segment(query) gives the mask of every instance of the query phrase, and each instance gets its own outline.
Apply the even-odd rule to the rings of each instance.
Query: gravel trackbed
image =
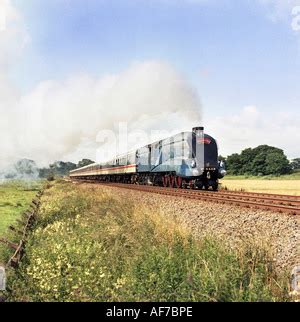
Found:
[[[242,243],[250,240],[258,244],[266,245],[272,250],[276,267],[281,270],[292,270],[296,265],[300,265],[300,216],[294,216],[266,211],[246,208],[228,205],[222,205],[211,202],[193,200],[144,192],[135,191],[127,189],[112,187],[97,186],[93,184],[93,188],[97,187],[111,193],[118,198],[127,199],[133,202],[138,206],[142,205],[154,211],[158,211],[167,216],[175,220],[184,227],[191,231],[196,238],[200,238],[206,236],[214,236],[220,238],[232,247],[237,247]]]

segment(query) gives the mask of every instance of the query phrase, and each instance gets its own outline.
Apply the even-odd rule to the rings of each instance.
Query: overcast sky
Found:
[[[262,144],[274,145],[284,149],[289,158],[300,157],[300,17],[298,22],[297,17],[300,13],[300,0],[80,0],[0,0],[0,11],[5,12],[5,20],[0,12],[0,113],[6,115],[0,122],[2,158],[21,157],[32,157],[43,163],[61,158],[93,157],[93,151],[96,131],[112,127],[114,121],[126,121],[126,113],[120,118],[113,119],[121,108],[129,113],[128,121],[132,123],[148,114],[152,122],[146,122],[145,127],[154,126],[153,119],[162,127],[158,115],[162,112],[178,114],[180,119],[186,110],[189,115],[184,121],[186,126],[197,120],[195,110],[199,110],[199,120],[218,141],[221,154],[227,155],[247,147]],[[115,112],[108,115],[109,121],[98,120],[99,114],[104,118],[108,109]],[[141,106],[141,113],[133,112],[128,105]],[[174,123],[167,128],[178,127],[179,121],[175,116]],[[78,110],[84,111],[90,115],[79,114]],[[72,126],[65,125],[71,119]],[[43,126],[34,124],[42,121]],[[171,87],[162,83],[172,83]],[[116,101],[115,95],[122,98]]]

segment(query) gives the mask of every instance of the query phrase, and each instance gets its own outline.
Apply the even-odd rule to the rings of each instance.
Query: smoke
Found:
[[[119,122],[127,122],[129,131],[140,129],[147,131],[160,129],[177,131],[183,129],[187,129],[200,122],[200,102],[196,92],[173,67],[167,63],[158,61],[135,62],[118,74],[108,75],[97,78],[86,75],[76,75],[61,81],[46,80],[37,85],[31,92],[21,96],[18,90],[10,80],[11,67],[17,62],[30,39],[27,33],[21,16],[11,4],[10,0],[0,0],[0,11],[5,14],[0,35],[0,133],[1,137],[0,146],[1,151],[0,162],[0,167],[4,168],[22,158],[28,158],[36,160],[41,167],[57,160],[67,160],[76,161],[84,157],[96,158],[99,154],[100,145],[96,140],[99,131],[108,130],[115,130]]]
[[[67,160],[76,161],[81,158],[86,157],[95,158],[100,147],[96,139],[100,130],[116,130],[119,122],[127,122],[129,131],[140,129],[147,131],[161,129],[179,131],[200,123],[201,106],[199,98],[196,92],[182,76],[169,63],[158,61],[134,62],[123,71],[118,74],[111,74],[97,78],[86,74],[75,75],[61,81],[51,80],[46,80],[40,83],[30,92],[25,95],[19,95],[18,90],[10,80],[10,67],[17,62],[24,48],[29,42],[29,37],[20,15],[11,5],[10,0],[0,0],[0,4],[6,13],[5,28],[0,33],[0,133],[1,137],[0,146],[1,151],[0,168],[23,158],[35,159],[39,166],[44,166],[56,160]]]
[[[38,179],[39,175],[39,170],[36,164],[33,160],[24,159],[20,159],[22,160],[17,161],[14,165],[1,171],[0,174],[0,183],[2,183],[6,181],[7,180],[20,180],[27,181],[34,180]]]
[[[18,121],[16,122],[15,115],[10,116],[9,124],[17,124],[14,138],[16,147],[12,151],[2,146],[5,151],[13,156],[27,156],[43,164],[56,160],[64,159],[68,157],[85,157],[87,153],[95,158],[98,146],[96,141],[97,135],[101,130],[114,130],[119,122],[126,122],[129,131],[140,129],[147,131],[161,129],[178,131],[182,129],[190,129],[191,126],[200,122],[200,106],[199,99],[196,93],[180,75],[168,64],[154,61],[139,63],[134,63],[125,71],[117,75],[110,75],[96,79],[86,75],[77,76],[61,82],[55,81],[46,81],[41,83],[29,94],[21,98],[18,104]],[[87,148],[91,151],[83,151]]]
[[[96,155],[96,138],[99,131],[104,130],[113,130],[117,122],[127,122],[130,131],[137,128],[145,130],[160,129],[177,130],[186,129],[200,122],[200,106],[199,99],[196,93],[171,66],[165,63],[150,61],[152,62],[135,63],[126,70],[118,75],[111,75],[96,79],[86,75],[77,76],[61,82],[55,81],[46,81],[41,83],[30,93],[20,99],[11,113],[7,113],[6,106],[2,106],[1,110],[6,116],[1,127],[1,137],[9,135],[10,139],[1,142],[1,150],[6,159],[29,157],[43,164],[56,160],[65,158],[75,153],[81,157],[85,156],[80,150],[88,143],[92,144],[89,154]]]

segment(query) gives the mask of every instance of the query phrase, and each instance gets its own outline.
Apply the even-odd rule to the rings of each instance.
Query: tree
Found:
[[[14,167],[18,175],[23,176],[33,176],[35,175],[37,171],[37,167],[36,163],[32,160],[26,159],[22,159],[18,161],[17,161]]]
[[[63,176],[66,175],[71,171],[75,169],[76,169],[76,164],[69,162],[58,161],[51,165],[50,164],[50,168],[52,168],[54,173],[59,176]]]
[[[242,151],[241,154],[235,154],[228,156],[227,161],[227,168],[228,172],[234,175],[243,175],[247,174],[254,175],[278,175],[290,173],[291,169],[289,162],[282,149],[266,145],[261,145],[253,149],[249,148]]]
[[[69,162],[57,161],[49,166],[49,168],[44,168],[39,170],[39,176],[42,178],[54,177],[55,176],[62,177],[69,174],[69,172],[75,169],[76,169],[76,164]]]
[[[287,174],[291,172],[291,169],[290,164],[287,158],[284,154],[277,151],[268,154],[266,158],[266,174],[273,174],[277,175],[282,174]]]
[[[266,154],[261,152],[262,153],[257,154],[252,161],[250,159],[249,162],[249,169],[251,169],[252,170],[248,171],[250,174],[255,175],[266,175]]]
[[[82,160],[78,162],[77,168],[79,168],[87,166],[91,164],[94,164],[95,162],[89,159],[82,159]]]
[[[239,154],[236,153],[228,157],[226,162],[227,168],[231,174],[236,175],[237,175],[241,174],[242,166],[241,158]]]
[[[300,170],[300,158],[295,158],[297,159],[293,159],[290,165],[292,166],[290,167],[294,170]]]
[[[249,148],[242,151],[240,157],[240,161],[241,165],[240,174],[251,174],[253,171],[253,165],[250,163],[255,159],[256,155],[256,154],[254,150],[250,148]]]
[[[20,180],[27,179],[36,179],[38,176],[38,169],[36,164],[33,160],[25,159],[20,159],[15,163],[11,169],[6,172],[5,177],[7,179],[22,179]]]

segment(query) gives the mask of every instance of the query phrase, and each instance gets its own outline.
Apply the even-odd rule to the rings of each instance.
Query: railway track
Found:
[[[300,215],[300,196],[283,195],[260,193],[244,192],[222,191],[215,192],[211,191],[184,189],[168,188],[153,186],[124,184],[120,183],[111,183],[97,182],[97,184],[108,186],[121,188],[165,195],[212,202],[223,204],[230,204],[243,207],[267,210],[293,215]],[[95,181],[84,181],[90,183]]]

